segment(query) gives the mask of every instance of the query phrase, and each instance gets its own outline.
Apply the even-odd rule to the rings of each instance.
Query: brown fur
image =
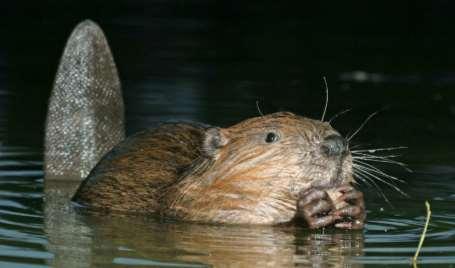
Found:
[[[311,187],[325,187],[346,184],[352,181],[352,165],[350,153],[342,157],[332,158],[323,155],[321,148],[321,143],[325,137],[338,133],[327,123],[306,118],[289,113],[277,113],[249,119],[228,128],[208,128],[204,126],[185,123],[165,124],[157,128],[143,132],[129,138],[104,157],[81,186],[73,199],[82,204],[111,211],[158,212],[167,216],[185,220],[206,222],[272,224],[290,221],[295,217],[298,193]],[[275,132],[279,138],[276,142],[268,143],[264,140],[269,132]]]

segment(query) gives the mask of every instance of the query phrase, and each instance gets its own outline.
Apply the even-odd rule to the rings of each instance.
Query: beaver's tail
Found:
[[[124,109],[120,83],[115,64],[105,37],[101,29],[93,21],[84,21],[75,28],[67,42],[58,70],[50,98],[46,122],[45,143],[45,171],[46,179],[75,179],[80,180],[85,178],[101,157],[124,138]]]

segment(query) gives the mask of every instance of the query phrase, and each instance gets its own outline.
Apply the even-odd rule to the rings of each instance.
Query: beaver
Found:
[[[166,123],[130,136],[107,150],[105,144],[89,143],[91,147],[105,146],[101,153],[99,149],[96,157],[91,158],[89,164],[80,164],[87,158],[79,157],[78,164],[81,168],[94,165],[88,175],[81,174],[82,181],[72,200],[83,206],[108,212],[120,212],[158,214],[166,217],[193,222],[239,224],[277,224],[299,221],[306,223],[310,228],[329,226],[350,229],[359,229],[363,227],[365,216],[363,195],[351,185],[353,181],[352,160],[347,140],[326,122],[311,119],[288,112],[280,112],[247,119],[226,129],[198,123],[180,122]],[[53,174],[68,167],[65,159],[72,149],[55,143],[55,141],[65,142],[65,135],[72,130],[46,133],[46,163],[56,161],[48,173]],[[94,105],[89,106],[93,111],[84,113],[87,118],[76,117],[79,122],[93,133],[96,125],[113,125],[116,118],[103,116],[106,106],[105,102],[101,109]],[[91,42],[94,32],[98,39],[104,37],[100,29],[90,21],[77,27],[78,42]],[[91,89],[88,87],[78,98],[79,102],[94,102],[92,90],[97,90],[98,98],[104,94],[111,96],[109,87]],[[112,62],[110,53],[88,53],[97,63]],[[48,129],[61,129],[56,120],[48,120]],[[51,98],[50,106],[69,110],[60,103],[54,103],[59,98]],[[120,109],[123,102],[117,101],[109,109]],[[87,148],[86,138],[81,138],[82,142],[77,147]],[[72,61],[63,55],[61,66]],[[61,83],[56,81],[54,91],[61,91]],[[48,118],[53,115],[60,116],[55,109],[48,112]],[[96,75],[90,79],[97,81],[96,73],[82,72],[86,75]],[[96,55],[109,58],[98,60]],[[79,128],[76,136],[83,134]],[[108,42],[100,42],[107,48]],[[83,46],[89,50],[95,46]],[[70,58],[79,56],[72,53]],[[116,126],[124,125],[115,121]],[[84,39],[84,31],[89,32]],[[64,72],[69,69],[60,67]],[[75,79],[80,79],[81,75],[77,75]]]

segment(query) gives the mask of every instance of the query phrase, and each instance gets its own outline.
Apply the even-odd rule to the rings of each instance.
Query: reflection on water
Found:
[[[46,183],[45,224],[45,231],[49,239],[48,250],[54,253],[55,257],[50,264],[59,267],[83,267],[89,263],[98,265],[115,263],[120,264],[163,265],[190,265],[196,267],[208,265],[220,266],[229,265],[239,267],[287,267],[312,264],[319,266],[344,267],[350,263],[351,257],[361,255],[363,247],[363,232],[339,232],[333,233],[309,232],[297,226],[223,226],[165,222],[154,219],[130,216],[113,216],[78,213],[67,203],[68,193],[73,192],[74,187],[59,183]]]

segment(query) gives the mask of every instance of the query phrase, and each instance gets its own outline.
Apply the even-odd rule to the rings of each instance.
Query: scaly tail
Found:
[[[88,20],[82,22],[75,28],[67,42],[58,70],[50,98],[46,122],[45,143],[45,173],[46,179],[71,180],[83,180],[104,154],[124,138],[124,108],[121,90],[121,86],[115,64],[105,37],[98,25]]]

